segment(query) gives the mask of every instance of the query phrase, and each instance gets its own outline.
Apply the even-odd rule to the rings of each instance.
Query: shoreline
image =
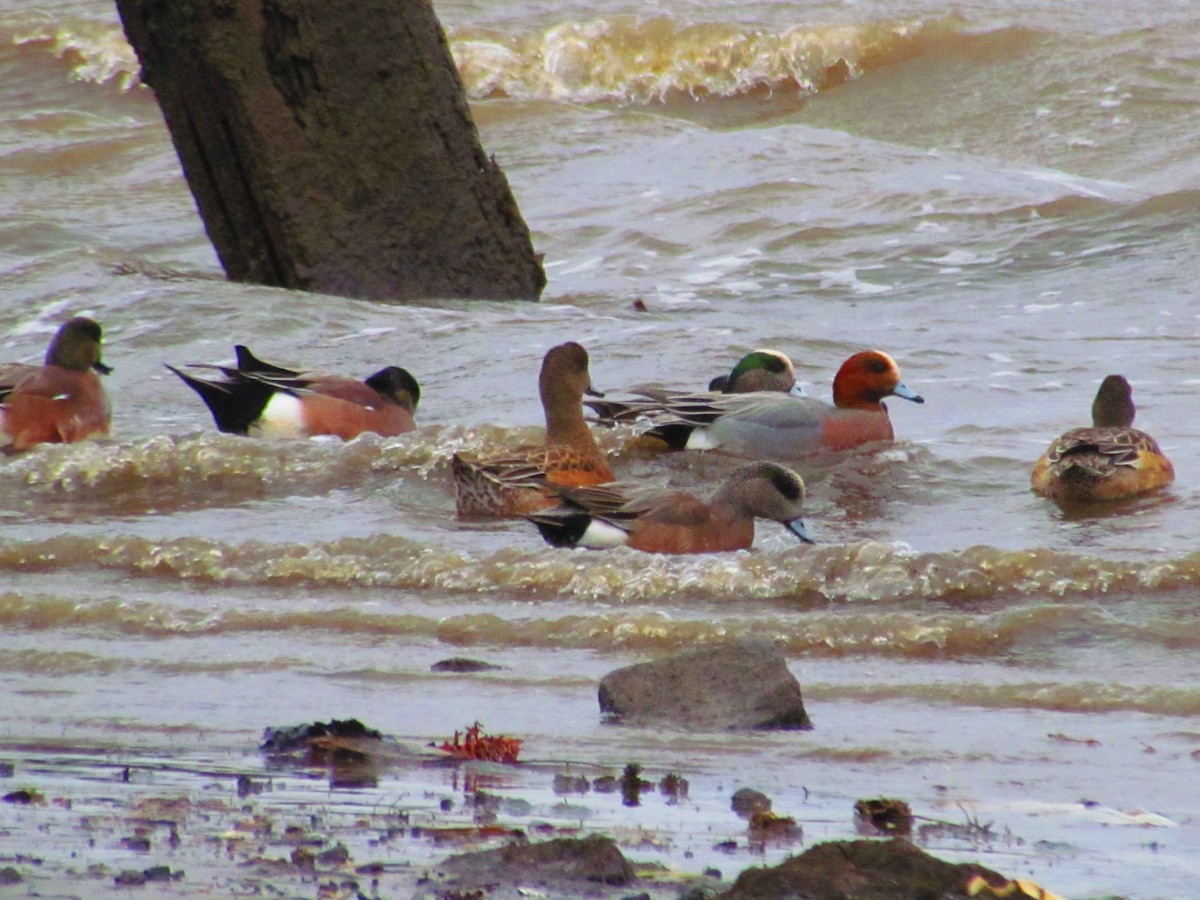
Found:
[[[426,747],[388,741],[367,761],[315,765],[305,760],[280,761],[255,754],[180,755],[48,746],[0,746],[2,793],[31,792],[31,803],[0,803],[0,829],[6,836],[0,872],[17,872],[21,879],[6,886],[6,896],[90,897],[100,890],[146,886],[168,896],[253,895],[387,898],[538,897],[536,882],[503,884],[484,894],[457,891],[444,873],[446,860],[458,854],[497,849],[515,839],[533,842],[609,835],[634,867],[636,882],[617,886],[588,883],[556,887],[549,896],[675,900],[694,887],[713,897],[751,866],[773,866],[822,842],[860,838],[849,808],[837,822],[838,798],[806,796],[809,805],[789,809],[790,798],[775,798],[778,815],[796,818],[796,827],[759,831],[729,807],[735,775],[684,770],[683,792],[663,793],[667,772],[654,764],[643,767],[645,789],[635,799],[610,786],[620,768],[535,760],[514,765],[455,760]],[[1025,877],[1038,854],[1018,837],[966,817],[962,825],[918,816],[911,843],[948,862],[977,862],[1013,877]]]

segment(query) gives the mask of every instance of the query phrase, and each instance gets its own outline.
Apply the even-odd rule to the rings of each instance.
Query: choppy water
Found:
[[[253,747],[263,725],[358,714],[387,733],[428,740],[478,718],[556,754],[616,761],[652,751],[704,770],[740,767],[743,780],[787,792],[802,783],[840,798],[892,790],[919,806],[946,803],[945,786],[1029,841],[1072,841],[1071,858],[1032,849],[1016,858],[1046,886],[1072,896],[1183,897],[1196,874],[1193,792],[1200,695],[1197,384],[1200,67],[1196,11],[1187,3],[754,3],[439,3],[486,148],[506,170],[551,278],[542,304],[375,304],[226,284],[203,232],[157,109],[107,3],[0,2],[0,347],[4,360],[36,360],[64,316],[89,313],[105,325],[116,423],[112,440],[0,460],[0,740],[12,747],[36,739],[175,752]],[[650,380],[697,388],[753,346],[787,351],[812,394],[827,396],[833,371],[849,352],[872,345],[891,351],[926,405],[892,404],[896,444],[798,461],[810,489],[811,549],[764,525],[754,552],[682,559],[551,551],[523,523],[456,523],[447,462],[453,450],[515,446],[538,437],[537,368],[546,348],[569,338],[589,347],[595,384],[607,391]],[[672,750],[648,734],[599,727],[592,686],[607,669],[645,655],[736,634],[771,635],[787,651],[818,729],[797,739],[685,738]],[[387,364],[405,365],[423,384],[419,432],[389,441],[258,443],[215,434],[203,406],[160,364],[228,360],[237,341],[280,363],[367,374]],[[1174,488],[1096,516],[1069,516],[1027,492],[1029,468],[1053,435],[1086,420],[1097,382],[1112,371],[1131,378],[1142,426],[1157,436],[1179,471]],[[655,461],[617,456],[618,475],[705,489],[737,463],[714,455]],[[1018,810],[1026,799],[1154,811],[1181,826],[1148,833]],[[508,667],[465,683],[430,676],[429,663],[465,651]],[[1099,740],[1099,747],[1048,739],[1050,733]],[[628,432],[600,435],[615,453]]]

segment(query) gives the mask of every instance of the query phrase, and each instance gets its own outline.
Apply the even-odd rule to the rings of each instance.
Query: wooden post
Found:
[[[446,39],[428,0],[116,0],[126,34],[141,60],[143,80],[154,89],[209,235],[229,279],[371,299],[408,299],[440,297],[538,299],[546,279],[504,174],[483,152]]]

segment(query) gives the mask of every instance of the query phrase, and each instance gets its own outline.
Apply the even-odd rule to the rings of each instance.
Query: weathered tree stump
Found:
[[[546,279],[503,172],[483,151],[443,32],[428,0],[116,0],[126,34],[141,60],[143,80],[154,89],[209,235],[229,279],[372,299],[451,297],[537,299]]]

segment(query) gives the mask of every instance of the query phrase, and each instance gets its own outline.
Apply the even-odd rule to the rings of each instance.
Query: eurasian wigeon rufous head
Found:
[[[833,383],[833,398],[835,406],[842,409],[860,409],[876,411],[882,408],[881,401],[890,396],[896,396],[917,403],[924,403],[923,397],[903,384],[898,366],[890,355],[878,350],[868,350],[853,354],[840,366]]]

